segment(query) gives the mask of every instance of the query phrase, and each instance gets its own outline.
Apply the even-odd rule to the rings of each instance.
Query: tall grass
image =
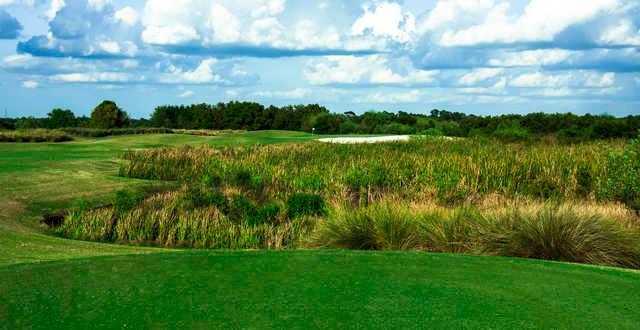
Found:
[[[408,206],[386,203],[377,203],[351,212],[344,209],[333,214],[327,219],[318,223],[318,227],[310,239],[310,247],[323,248],[388,250],[409,250],[496,255],[500,256],[532,258],[634,268],[640,268],[640,227],[621,219],[611,219],[596,213],[587,215],[570,206],[548,205],[533,207],[521,207],[487,211],[466,207],[452,209],[433,207],[424,208],[410,212]]]
[[[355,205],[365,205],[391,192],[412,199],[437,198],[445,204],[459,204],[478,194],[497,193],[508,196],[525,195],[546,199],[587,198],[609,198],[609,194],[600,192],[606,187],[608,153],[622,150],[620,143],[592,143],[566,146],[539,144],[526,145],[516,144],[504,144],[491,140],[466,139],[453,141],[426,139],[405,143],[374,145],[332,145],[317,143],[298,145],[259,146],[242,148],[196,148],[158,149],[128,153],[120,171],[121,176],[150,179],[171,180],[186,180],[214,176],[220,178],[223,183],[232,184],[238,172],[243,171],[268,182],[270,193],[285,194],[296,192],[312,192],[326,196],[339,196],[350,199]]]
[[[242,214],[242,218],[234,218],[220,210],[216,204],[203,204],[196,206],[190,201],[184,201],[188,196],[188,188],[174,192],[162,193],[142,201],[134,207],[124,210],[111,207],[95,210],[75,210],[66,217],[62,226],[56,229],[57,233],[65,237],[84,240],[174,247],[247,249],[270,248],[279,249],[296,247],[298,242],[311,228],[308,219],[282,219],[279,213],[265,215],[269,221],[259,221],[256,217]],[[280,219],[275,222],[274,217]]]

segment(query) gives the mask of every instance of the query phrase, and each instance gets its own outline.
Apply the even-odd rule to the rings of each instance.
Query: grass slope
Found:
[[[414,253],[261,251],[257,252],[187,252],[175,254],[82,259],[65,262],[20,265],[0,269],[0,317],[9,328],[277,328],[304,327],[323,328],[359,327],[366,328],[525,328],[634,328],[640,323],[640,300],[634,298],[640,286],[638,273],[591,267],[534,261]]]

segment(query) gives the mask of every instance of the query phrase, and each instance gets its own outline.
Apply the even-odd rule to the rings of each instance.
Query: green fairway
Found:
[[[223,136],[157,135],[118,136],[54,144],[0,143],[0,328],[292,328],[603,328],[636,328],[640,321],[639,307],[640,271],[520,259],[424,253],[334,251],[240,251],[174,250],[105,244],[68,240],[48,235],[38,224],[39,216],[74,206],[80,197],[93,206],[110,202],[115,191],[122,188],[139,189],[159,182],[118,177],[117,173],[122,153],[128,150],[161,146],[202,145],[241,145],[301,142],[313,140],[317,136],[296,132],[267,131],[228,134]]]
[[[281,328],[297,327],[328,328],[351,327],[374,328],[608,328],[634,328],[640,323],[640,302],[635,295],[640,287],[638,273],[546,262],[461,256],[406,253],[322,252],[208,252],[202,251],[162,255],[113,257],[13,266],[0,269],[0,296],[4,303],[0,311],[0,317],[9,321],[8,327],[67,328]]]

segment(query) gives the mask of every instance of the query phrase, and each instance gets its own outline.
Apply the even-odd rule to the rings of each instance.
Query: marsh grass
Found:
[[[158,195],[115,215],[105,212],[98,214],[78,213],[59,231],[63,236],[94,240],[108,240],[133,244],[155,244],[165,246],[244,249],[301,247],[378,250],[406,250],[522,257],[640,268],[640,240],[638,216],[618,202],[628,202],[619,194],[636,188],[612,182],[611,176],[635,175],[635,154],[614,141],[571,145],[503,143],[480,139],[436,140],[426,138],[404,143],[372,145],[328,145],[317,143],[301,145],[210,148],[165,148],[127,153],[120,169],[121,176],[149,179],[172,180],[184,184],[182,190]],[[625,167],[613,167],[622,161]]]
[[[300,192],[315,193],[326,197],[347,192],[354,206],[366,205],[391,193],[399,194],[409,199],[428,191],[444,205],[461,205],[474,196],[495,193],[507,196],[525,195],[543,199],[561,199],[573,198],[615,200],[617,195],[607,191],[608,154],[622,151],[622,144],[615,142],[603,142],[571,145],[523,144],[507,144],[485,139],[436,140],[429,138],[409,142],[372,145],[330,145],[318,143],[280,146],[260,146],[236,148],[190,148],[158,149],[127,153],[119,175],[136,178],[185,181],[217,176],[223,185],[250,188],[255,181],[267,192],[278,195]]]
[[[506,206],[485,210],[469,206],[446,208],[432,205],[414,206],[385,202],[374,204],[352,211],[345,207],[334,212],[326,219],[319,221],[316,230],[309,238],[309,246],[316,248],[358,249],[379,250],[409,250],[455,253],[481,254],[574,262],[633,268],[640,268],[640,227],[630,220],[634,215],[627,213],[612,217],[566,204],[545,204],[533,203],[517,206]]]
[[[126,209],[114,206],[92,210],[76,210],[67,215],[63,224],[55,230],[59,235],[75,239],[104,242],[115,242],[127,244],[175,247],[244,249],[275,248],[294,248],[303,236],[312,229],[310,219],[302,219],[288,220],[282,212],[281,207],[274,203],[262,205],[243,197],[235,196],[234,200],[242,200],[243,205],[234,211],[234,203],[227,209],[222,208],[219,200],[201,199],[208,192],[200,191],[197,203],[189,199],[194,197],[193,187],[185,187],[178,191],[161,193],[143,200],[134,206]],[[223,192],[217,191],[212,194],[227,201],[227,197]]]

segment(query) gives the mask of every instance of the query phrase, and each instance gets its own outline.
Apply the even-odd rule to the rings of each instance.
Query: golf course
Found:
[[[634,269],[474,254],[445,249],[395,248],[391,245],[377,245],[367,251],[346,250],[350,246],[316,235],[310,244],[297,243],[274,249],[235,249],[185,248],[184,244],[139,244],[134,242],[69,239],[39,222],[43,216],[71,209],[84,208],[88,210],[112,204],[116,191],[148,192],[150,186],[159,191],[175,191],[180,181],[148,179],[133,170],[122,176],[129,163],[137,160],[125,154],[184,147],[229,150],[239,148],[253,152],[267,148],[265,152],[335,147],[315,141],[320,136],[290,131],[227,132],[216,136],[169,134],[129,135],[95,138],[76,138],[72,141],[59,143],[0,143],[0,328],[338,328],[347,327],[370,328],[635,328],[640,322],[639,308],[640,272]],[[331,211],[328,217],[339,217],[340,211]],[[411,143],[432,143],[426,140]]]

